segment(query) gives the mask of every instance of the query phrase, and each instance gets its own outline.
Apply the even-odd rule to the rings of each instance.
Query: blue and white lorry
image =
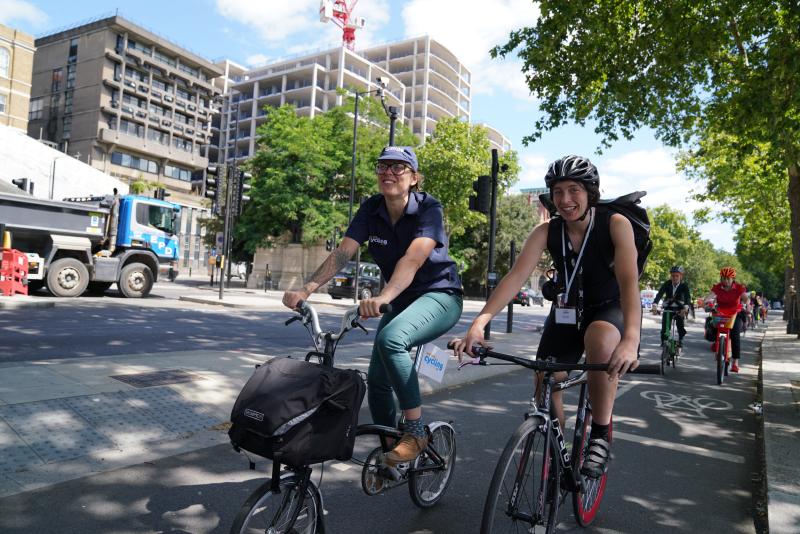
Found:
[[[172,278],[177,275],[178,245],[177,232],[180,206],[163,200],[134,195],[73,198],[62,201],[45,200],[16,194],[0,194],[0,224],[12,235],[12,247],[26,254],[29,261],[28,288],[34,291],[46,286],[50,293],[59,297],[77,297],[85,292],[102,293],[116,283],[121,294],[130,298],[146,297],[160,274],[167,274]]]

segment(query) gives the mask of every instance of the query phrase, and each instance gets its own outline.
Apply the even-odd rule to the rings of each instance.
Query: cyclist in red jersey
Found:
[[[739,313],[749,298],[746,287],[735,282],[736,270],[731,267],[723,267],[720,272],[720,282],[714,285],[711,290],[716,296],[716,313],[725,316],[737,316],[734,325],[730,332],[730,338],[732,351],[733,363],[731,370],[733,372],[738,372],[739,368],[738,364],[740,356],[740,334],[742,327],[742,319]]]

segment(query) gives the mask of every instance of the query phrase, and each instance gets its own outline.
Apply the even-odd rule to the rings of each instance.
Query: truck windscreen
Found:
[[[173,211],[171,208],[147,204],[139,202],[136,207],[136,217],[137,223],[158,229],[170,234],[174,234],[174,224]]]

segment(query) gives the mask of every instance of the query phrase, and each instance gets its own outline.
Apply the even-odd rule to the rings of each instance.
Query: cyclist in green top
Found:
[[[675,315],[676,324],[679,336],[678,346],[682,346],[682,341],[686,333],[684,319],[688,312],[692,300],[689,288],[687,283],[683,281],[684,269],[680,266],[673,266],[670,271],[670,280],[665,281],[657,292],[652,304],[653,311],[656,310],[658,302],[664,297],[665,303],[669,300],[674,301],[676,305],[682,305],[683,309]],[[668,314],[662,314],[661,342],[662,346],[666,340],[670,327],[666,322]]]

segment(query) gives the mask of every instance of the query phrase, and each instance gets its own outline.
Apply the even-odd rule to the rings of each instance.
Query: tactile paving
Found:
[[[45,463],[35,453],[17,434],[8,424],[0,419],[0,473],[28,469],[33,466]]]
[[[0,406],[0,415],[38,456],[48,463],[67,460],[86,455],[98,450],[113,448],[113,442],[91,427],[90,423],[69,407],[63,399],[50,400],[10,405]]]
[[[147,412],[147,414],[170,431],[182,434],[199,431],[217,424],[221,422],[207,414],[200,406],[185,399],[178,392],[166,387],[122,392],[129,404]]]

